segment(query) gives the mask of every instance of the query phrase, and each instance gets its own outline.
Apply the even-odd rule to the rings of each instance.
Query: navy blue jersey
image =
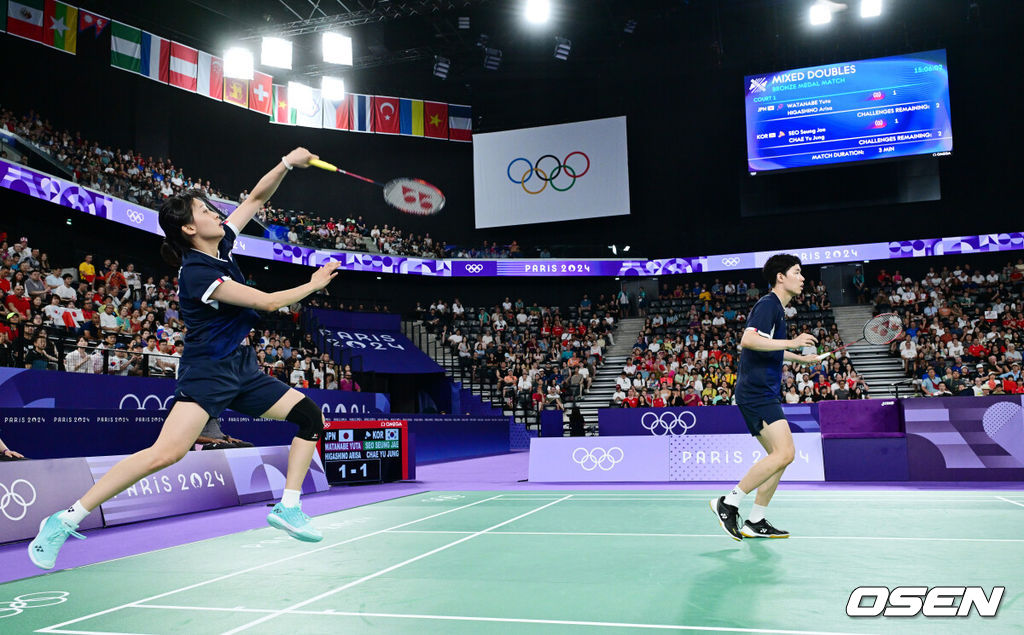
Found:
[[[736,403],[759,404],[780,401],[780,397],[784,351],[759,351],[743,348],[741,352],[736,390]],[[785,318],[785,311],[777,294],[769,292],[755,303],[747,319],[746,330],[753,329],[759,337],[780,340],[788,339]]]
[[[178,275],[179,287],[180,315],[187,329],[182,362],[190,362],[200,359],[223,359],[236,350],[259,320],[259,315],[255,310],[229,304],[221,304],[210,297],[218,286],[225,280],[233,280],[244,285],[245,279],[230,252],[238,233],[237,229],[225,222],[223,226],[226,233],[218,246],[218,257],[213,257],[192,248],[183,254],[181,268]]]

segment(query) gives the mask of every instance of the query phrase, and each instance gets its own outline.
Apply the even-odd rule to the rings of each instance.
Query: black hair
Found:
[[[182,256],[185,251],[193,247],[189,239],[185,237],[181,230],[183,226],[194,222],[192,207],[193,199],[200,199],[208,208],[215,209],[202,191],[192,189],[184,191],[167,199],[161,206],[159,210],[159,224],[165,235],[165,239],[161,247],[161,255],[168,264],[177,267],[181,265]]]
[[[788,270],[794,266],[802,264],[799,258],[790,254],[777,254],[770,257],[765,263],[762,271],[764,277],[768,283],[770,288],[774,288],[777,281],[777,275],[781,274],[785,275]]]

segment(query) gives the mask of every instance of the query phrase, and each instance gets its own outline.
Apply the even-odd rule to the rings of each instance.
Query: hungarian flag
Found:
[[[81,9],[79,11],[79,24],[78,29],[80,33],[91,29],[95,29],[93,35],[98,38],[109,23],[109,19],[101,15]]]
[[[431,138],[448,139],[449,135],[448,108],[448,103],[425,101],[423,106],[424,126],[424,136]]]
[[[269,120],[273,123],[289,125],[294,125],[296,121],[296,114],[294,110],[289,107],[287,92],[287,85],[272,85],[273,99],[273,111]]]
[[[47,45],[72,54],[76,53],[78,18],[78,8],[53,0],[46,0],[44,15],[44,29],[43,43]]]
[[[176,42],[170,42],[169,69],[169,84],[191,92],[196,92],[198,77],[198,50]]]
[[[201,95],[218,100],[222,100],[224,87],[223,74],[223,60],[204,52],[198,51],[197,92]]]
[[[344,130],[351,130],[351,101],[348,95],[343,100],[323,100],[323,128],[327,129]]]
[[[458,141],[471,142],[472,130],[471,106],[448,104],[449,139],[453,141]]]
[[[7,33],[41,43],[44,43],[44,12],[45,4],[44,0],[10,0],[7,4]]]
[[[393,97],[373,96],[372,100],[374,128],[375,132],[383,134],[400,134],[400,108],[399,98]]]
[[[273,109],[272,76],[256,71],[253,78],[249,84],[249,109],[266,115],[270,115]]]
[[[247,108],[249,92],[248,85],[248,80],[232,78],[224,78],[224,101],[243,108]]]

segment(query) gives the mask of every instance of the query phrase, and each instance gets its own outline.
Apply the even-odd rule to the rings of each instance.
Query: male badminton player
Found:
[[[248,415],[295,422],[299,428],[290,448],[284,496],[268,516],[268,523],[303,541],[316,542],[324,538],[301,510],[299,495],[325,420],[318,405],[300,392],[258,370],[253,349],[245,339],[260,318],[255,309],[271,311],[297,302],[328,285],[336,274],[337,262],[331,262],[314,272],[307,284],[270,294],[245,285],[245,279],[231,253],[236,237],[257,211],[270,199],[288,172],[295,167],[306,167],[316,156],[299,147],[287,155],[257,183],[249,197],[223,222],[220,214],[199,191],[187,191],[167,199],[159,210],[159,223],[166,236],[160,253],[168,263],[179,267],[179,291],[181,315],[186,327],[185,349],[179,364],[175,401],[154,444],[120,461],[66,511],[57,512],[45,519],[28,549],[32,562],[43,569],[52,569],[63,542],[70,536],[85,538],[74,530],[93,509],[145,477],[178,461],[186,454],[210,417],[218,417],[227,407]]]
[[[816,344],[816,339],[807,332],[788,340],[784,309],[803,289],[804,279],[799,258],[788,254],[777,254],[768,259],[763,268],[763,273],[772,290],[757,301],[749,314],[741,341],[740,367],[736,388],[736,402],[750,432],[767,451],[767,455],[752,466],[742,480],[727,495],[711,500],[710,505],[724,531],[736,540],[746,538],[788,538],[790,533],[773,527],[765,517],[765,512],[783,473],[795,456],[793,438],[781,407],[780,393],[783,361],[792,361],[810,364],[818,359],[813,355],[799,355],[788,350]],[[757,494],[751,515],[740,528],[738,506],[744,497],[756,488]]]

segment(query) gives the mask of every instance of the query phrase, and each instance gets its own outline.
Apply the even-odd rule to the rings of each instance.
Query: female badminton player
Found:
[[[799,355],[788,350],[816,344],[816,338],[805,332],[792,339],[788,339],[784,308],[803,290],[804,279],[799,258],[788,254],[777,254],[768,259],[763,268],[763,273],[772,290],[757,301],[749,314],[741,341],[740,367],[736,388],[736,402],[750,432],[767,451],[767,455],[752,466],[745,476],[729,494],[711,500],[710,505],[724,531],[736,540],[746,538],[788,538],[790,533],[773,527],[765,517],[765,511],[787,466],[793,461],[795,453],[792,435],[782,410],[780,396],[783,361],[793,361],[808,364],[818,361],[815,355]],[[756,488],[757,494],[751,515],[740,528],[738,506],[745,495]]]
[[[185,349],[179,364],[175,401],[154,444],[120,461],[67,510],[58,512],[45,519],[27,551],[34,565],[51,570],[67,537],[85,538],[75,531],[82,520],[98,506],[148,475],[177,462],[186,454],[210,417],[218,417],[227,407],[248,415],[294,422],[299,426],[290,448],[284,496],[268,516],[268,523],[302,541],[317,542],[323,537],[301,510],[299,495],[325,420],[318,405],[300,392],[259,371],[247,336],[260,318],[255,309],[271,311],[297,302],[328,285],[336,274],[337,262],[331,262],[314,272],[307,284],[270,294],[245,285],[245,279],[231,253],[236,237],[262,205],[268,201],[292,167],[304,168],[317,156],[300,147],[288,154],[258,182],[247,199],[225,220],[200,192],[187,191],[170,198],[159,209],[159,223],[166,236],[160,253],[168,263],[179,267],[180,312],[186,327]]]

